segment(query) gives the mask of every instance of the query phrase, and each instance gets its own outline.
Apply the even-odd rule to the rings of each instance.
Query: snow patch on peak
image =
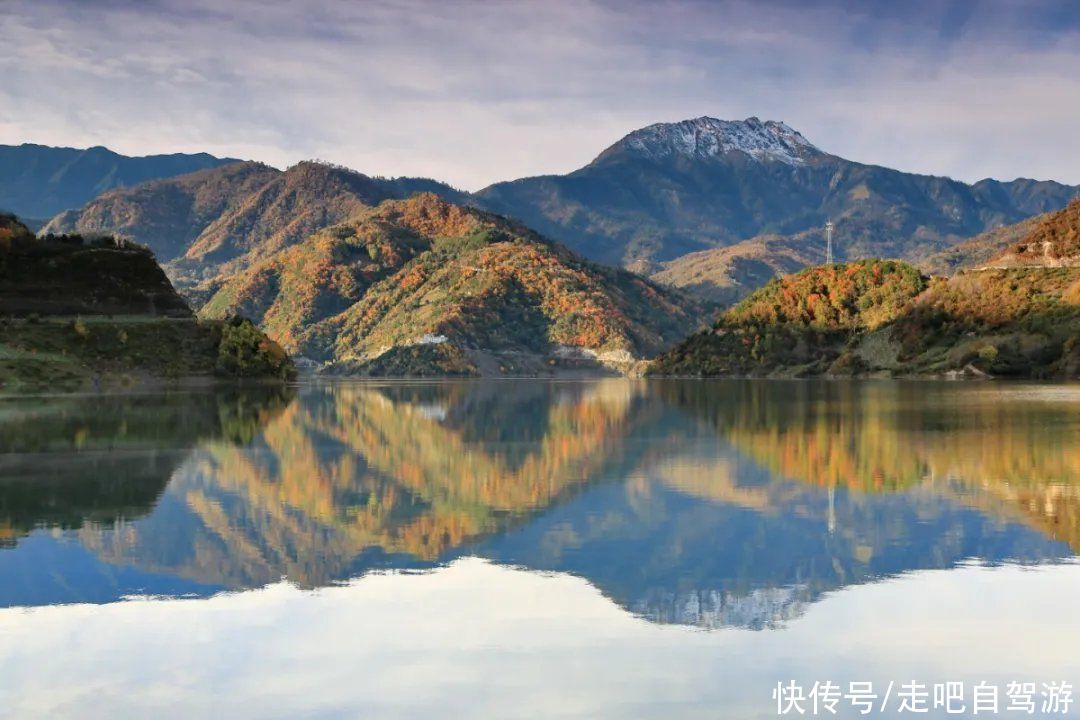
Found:
[[[725,121],[708,116],[674,123],[658,123],[631,133],[621,142],[653,159],[682,155],[688,157],[714,157],[735,151],[740,151],[760,161],[776,161],[791,165],[802,165],[810,156],[821,152],[799,133],[780,121],[762,121],[754,116],[741,121]]]

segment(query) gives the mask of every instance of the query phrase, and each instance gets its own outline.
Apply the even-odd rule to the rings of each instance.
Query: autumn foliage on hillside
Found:
[[[365,221],[332,227],[317,234],[303,242],[261,262],[227,282],[207,303],[200,313],[205,317],[220,318],[238,314],[255,319],[265,331],[292,351],[303,345],[311,325],[342,312],[363,297],[371,285],[384,278],[428,247],[429,243],[416,235],[380,220]]]
[[[1057,267],[1064,266],[1080,266],[1080,199],[1076,199],[1063,209],[1040,218],[1024,237],[990,262],[990,267],[1035,266]]]
[[[28,239],[32,239],[33,235],[26,226],[19,221],[14,215],[4,213],[0,213],[0,251],[10,250],[15,242],[23,241]]]
[[[900,344],[902,360],[918,367],[932,367],[936,364],[949,368],[964,367],[971,364],[982,371],[997,375],[1028,375],[1075,376],[1080,370],[1080,268],[1011,268],[967,272],[935,285],[890,328],[891,337]]]
[[[950,276],[961,270],[982,266],[1030,233],[1034,226],[1045,218],[1045,214],[1023,220],[1019,223],[999,227],[980,234],[925,257],[917,263],[919,268],[933,276]]]
[[[726,305],[733,304],[774,278],[796,272],[808,266],[819,264],[824,260],[823,242],[806,232],[793,236],[763,235],[728,246],[688,254],[664,263],[661,270],[650,275],[651,279],[664,284],[684,289],[704,298]]]
[[[390,348],[410,346],[436,338],[462,348],[548,352],[561,345],[598,352],[623,351],[634,358],[656,353],[691,331],[702,317],[701,309],[678,294],[624,271],[596,266],[512,220],[444,202],[432,194],[422,194],[405,201],[387,201],[258,264],[223,285],[202,311],[205,316],[218,317],[239,313],[252,318],[290,350],[323,360],[351,361],[373,359]]]
[[[892,374],[961,374],[1075,377],[1080,371],[1080,268],[1020,268],[967,271],[949,279],[928,280],[902,261],[866,261],[813,268],[768,284],[722,316],[713,330],[697,334],[656,360],[652,372],[666,375],[845,374],[884,372]]]
[[[653,368],[655,374],[693,375],[735,375],[766,374],[785,367],[799,373],[823,372],[842,355],[845,347],[857,334],[882,326],[897,317],[926,286],[926,281],[914,267],[899,261],[865,260],[815,267],[771,282],[722,315],[712,330],[693,336],[657,360]]]
[[[843,330],[871,329],[891,320],[917,295],[925,288],[925,280],[915,268],[903,262],[887,260],[863,260],[854,262],[813,267],[793,275],[773,281],[750,296],[722,317],[716,328],[744,325],[792,325],[830,331]]]

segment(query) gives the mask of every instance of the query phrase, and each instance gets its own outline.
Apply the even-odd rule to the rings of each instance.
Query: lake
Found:
[[[1080,564],[1080,385],[869,381],[605,381],[313,382],[285,390],[258,388],[104,397],[12,398],[0,403],[0,718],[768,718],[799,715],[901,717],[923,702],[929,718],[986,713],[993,694],[998,715],[1050,717],[1080,716],[1062,693],[1080,682]]]

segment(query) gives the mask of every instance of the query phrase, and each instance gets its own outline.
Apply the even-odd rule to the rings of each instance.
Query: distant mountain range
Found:
[[[52,147],[27,143],[18,146],[0,145],[0,210],[13,212],[25,219],[45,220],[64,210],[79,208],[100,194],[113,188],[129,186],[154,179],[179,175],[232,162],[230,158],[219,158],[203,153],[189,155],[177,154],[128,157],[99,146],[86,149]]]
[[[762,235],[799,236],[804,244],[821,245],[820,228],[830,219],[835,223],[837,258],[890,257],[914,259],[985,231],[1064,206],[1080,189],[1055,182],[1021,179],[1005,182],[987,179],[971,185],[946,178],[911,174],[850,161],[824,152],[783,123],[750,118],[739,122],[704,117],[676,123],[657,124],[628,134],[585,167],[564,176],[545,176],[495,184],[475,194],[477,201],[492,210],[515,217],[592,258],[645,271],[692,252],[728,247]]]
[[[835,258],[893,257],[943,268],[956,266],[939,256],[966,240],[1064,206],[1080,189],[1056,182],[1021,179],[1005,182],[987,179],[971,184],[849,161],[823,151],[784,123],[753,118],[733,122],[706,117],[674,123],[656,124],[628,134],[586,166],[571,173],[500,182],[471,194],[430,179],[369,177],[345,169],[305,162],[283,173],[253,162],[107,193],[85,208],[54,221],[53,228],[121,232],[152,246],[164,262],[176,261],[170,272],[193,277],[217,274],[219,265],[246,266],[249,252],[261,257],[302,239],[317,229],[345,220],[356,207],[421,191],[514,218],[592,260],[624,267],[724,303],[740,298],[774,275],[824,260],[822,228],[827,219],[835,222]]]

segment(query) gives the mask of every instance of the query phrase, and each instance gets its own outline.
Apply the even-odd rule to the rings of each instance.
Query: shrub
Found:
[[[70,324],[73,331],[80,339],[85,340],[89,338],[90,334],[90,330],[81,318],[77,318]]]
[[[296,376],[296,369],[288,355],[279,344],[270,339],[248,320],[236,317],[222,325],[221,338],[219,343],[216,370],[219,374],[236,377],[291,379]]]

